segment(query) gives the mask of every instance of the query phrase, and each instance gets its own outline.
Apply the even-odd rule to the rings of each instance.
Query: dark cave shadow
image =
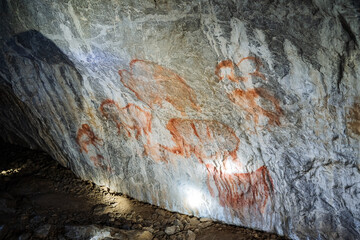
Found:
[[[57,68],[66,85],[73,94],[72,95],[80,111],[84,111],[84,105],[79,95],[79,87],[83,87],[83,78],[76,66],[69,58],[53,41],[49,39],[37,30],[30,30],[13,35],[5,41],[1,43],[0,56],[0,135],[2,141],[34,149],[34,148],[41,149],[49,153],[51,149],[55,149],[56,152],[61,153],[61,146],[46,139],[52,136],[47,136],[43,140],[41,132],[46,132],[50,131],[51,125],[43,123],[43,119],[36,116],[28,105],[33,103],[29,102],[26,105],[15,93],[14,84],[14,78],[20,78],[24,81],[40,82],[47,81],[53,93],[56,94],[57,76],[52,73],[45,72],[47,68]],[[33,76],[27,77],[22,68],[31,64]],[[31,102],[31,94],[27,88],[23,88],[27,95]],[[71,123],[70,129],[76,129],[76,123]],[[71,160],[66,164],[72,164]],[[47,146],[49,142],[52,146]],[[69,72],[73,74],[69,76]],[[36,121],[36,125],[32,124]]]
[[[54,64],[63,63],[68,65],[76,69],[74,64],[60,49],[54,42],[46,37],[41,33],[36,30],[30,30],[25,32],[19,33],[13,36],[10,40],[6,42],[6,46],[14,51],[21,56],[34,60],[36,59],[44,61],[50,64]]]
[[[78,79],[82,84],[83,80],[81,75],[73,62],[69,58],[54,42],[43,35],[43,34],[36,30],[30,30],[28,31],[19,33],[14,35],[5,43],[0,51],[0,84],[2,84],[1,78],[6,78],[9,80],[6,82],[10,82],[11,75],[8,64],[15,66],[16,64],[13,59],[14,56],[26,58],[33,62],[44,62],[50,65],[61,64],[68,67],[76,73]]]

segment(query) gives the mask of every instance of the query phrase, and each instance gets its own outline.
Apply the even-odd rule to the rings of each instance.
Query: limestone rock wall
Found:
[[[144,201],[172,210],[278,233],[296,239],[355,239],[360,237],[360,146],[360,53],[359,48],[360,4],[356,1],[332,1],[328,0],[290,1],[136,1],[4,0],[0,3],[1,16],[0,37],[0,134],[3,139],[46,150],[63,165],[69,167],[79,176]]]

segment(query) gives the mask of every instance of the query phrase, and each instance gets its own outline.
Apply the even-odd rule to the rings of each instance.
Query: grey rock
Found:
[[[38,216],[34,216],[30,221],[30,224],[34,226],[35,226],[44,221],[45,219],[44,217],[40,216],[36,215]]]
[[[360,129],[360,68],[360,23],[359,4],[354,0],[270,1],[135,1],[69,1],[14,0],[1,2],[0,11],[0,135],[5,141],[42,149],[82,178],[103,186],[104,196],[112,191],[121,192],[135,198],[173,211],[277,233],[295,239],[341,238],[346,239],[360,239],[360,202]]]
[[[21,234],[18,239],[19,240],[27,240],[31,238],[31,234],[29,233],[23,233],[25,234]]]
[[[204,222],[211,221],[211,219],[209,218],[200,218],[200,222]]]
[[[183,223],[179,220],[177,219],[173,221],[173,223],[174,225],[179,227],[181,231],[182,230],[184,229],[184,227]]]
[[[15,213],[15,209],[16,205],[14,198],[10,195],[6,193],[2,193],[0,196],[0,212],[6,213],[10,214]]]
[[[189,223],[194,226],[197,226],[200,222],[197,218],[193,217],[192,219],[191,217]]]
[[[151,227],[143,227],[142,229],[151,233],[155,232],[153,231],[155,230]]]
[[[99,205],[98,204],[95,208],[94,206],[93,213],[95,215],[100,215],[104,214],[104,209],[105,211],[106,206],[102,204]]]
[[[212,222],[203,222],[199,224],[198,227],[201,228],[206,228],[212,225]]]
[[[172,235],[180,231],[180,230],[179,226],[177,226],[173,225],[173,226],[166,227],[165,232],[167,235]]]
[[[190,230],[188,230],[187,233],[187,238],[185,239],[191,240],[195,240],[196,238],[196,234]]]
[[[156,211],[155,212],[162,217],[165,217],[166,212],[165,211],[160,209],[156,209]]]
[[[50,224],[47,224],[43,225],[39,227],[34,231],[34,235],[39,238],[46,238],[48,235],[50,231],[51,227],[51,225]]]
[[[104,238],[113,239],[127,239],[146,240],[150,240],[154,237],[149,231],[137,230],[124,230],[111,227],[103,226],[92,225],[80,226],[68,225],[70,226],[65,226],[65,237],[72,239],[106,239]]]

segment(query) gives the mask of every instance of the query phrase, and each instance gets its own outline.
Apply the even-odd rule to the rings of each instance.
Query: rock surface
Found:
[[[306,238],[354,239],[360,237],[360,156],[360,99],[359,2],[350,0],[268,1],[142,1],[75,1],[5,0],[0,3],[2,23],[0,27],[0,134],[5,140],[45,150],[64,166],[69,167],[79,176],[136,198],[171,210],[278,233],[295,239]]]

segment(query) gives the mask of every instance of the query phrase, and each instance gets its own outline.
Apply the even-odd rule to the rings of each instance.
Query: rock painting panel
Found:
[[[152,107],[156,104],[161,106],[165,102],[170,103],[174,108],[182,113],[182,115],[185,115],[186,106],[196,111],[202,111],[198,105],[194,91],[188,86],[183,78],[171,70],[149,61],[135,59],[130,62],[130,71],[123,70],[119,70],[120,80],[123,84],[135,94],[137,98]]]
[[[109,162],[107,167],[104,163],[104,159],[105,160],[101,152],[99,147],[103,145],[103,141],[95,135],[91,127],[87,124],[82,124],[81,128],[77,131],[76,141],[80,147],[80,152],[82,152],[86,153],[89,157],[89,158],[95,167],[100,167],[109,171],[111,171]]]
[[[207,185],[212,196],[215,197],[216,193],[210,183],[210,179],[214,181],[221,206],[228,207],[235,211],[240,219],[244,219],[245,216],[257,216],[258,213],[264,213],[267,204],[273,194],[274,190],[273,183],[268,170],[265,166],[263,166],[253,172],[245,173],[227,173],[228,170],[223,166],[218,168],[212,164],[207,164],[206,166],[208,173],[208,180]]]
[[[208,161],[215,162],[229,158],[234,161],[237,159],[237,152],[240,141],[231,128],[215,120],[193,120],[176,118],[170,120],[167,125],[167,128],[170,132],[175,146],[171,147],[161,146],[166,150],[174,154],[183,156],[189,158],[193,153],[201,164]]]
[[[247,90],[235,89],[232,93],[228,94],[229,99],[251,115],[255,124],[258,124],[260,116],[268,117],[268,124],[273,125],[280,125],[280,118],[282,111],[280,107],[279,102],[275,97],[268,93],[265,89],[261,88],[256,88]],[[267,110],[259,105],[259,100],[265,101],[273,106],[271,110]]]
[[[259,213],[263,213],[267,203],[273,193],[273,184],[267,168],[264,166],[253,172],[247,173],[237,173],[243,168],[237,157],[237,151],[239,147],[240,141],[231,128],[215,120],[196,120],[175,118],[170,120],[167,125],[167,128],[170,132],[175,146],[172,147],[160,146],[173,154],[182,156],[188,158],[193,154],[198,160],[202,164],[206,167],[208,173],[207,180],[207,185],[211,196],[219,199],[221,206],[230,208],[242,219],[247,216],[258,216]],[[211,185],[211,181],[216,185],[216,191]]]
[[[156,161],[168,163],[175,155],[187,158],[194,156],[207,170],[207,185],[212,197],[218,197],[221,206],[230,208],[241,218],[258,214],[263,212],[273,192],[273,184],[267,168],[263,166],[255,171],[247,173],[240,173],[242,166],[237,157],[240,141],[233,129],[215,120],[202,120],[173,118],[169,120],[166,126],[172,137],[172,144],[160,144],[156,142],[157,136],[151,133],[151,113],[132,104],[120,108],[115,101],[108,99],[101,104],[100,110],[105,117],[112,120],[116,124],[119,133],[124,130],[129,137],[133,137],[138,140],[140,136],[145,136],[144,147],[145,153]],[[162,107],[164,102],[170,103],[173,107],[184,115],[187,106],[196,111],[200,111],[194,92],[180,76],[170,70],[149,61],[133,60],[130,64],[130,71],[120,70],[121,82],[135,94],[137,98],[152,107],[156,104]],[[259,116],[267,116],[269,124],[280,125],[279,116],[281,112],[278,100],[262,88],[245,90],[237,89],[228,95],[230,99],[253,117],[255,123],[259,123]],[[242,58],[236,66],[230,59],[221,62],[216,66],[215,74],[222,80],[226,78],[234,82],[247,81],[250,76],[259,77],[265,81],[265,76],[259,72],[262,63],[255,57]],[[245,63],[254,69],[250,71],[241,71],[245,76],[237,76],[235,68],[243,67]],[[259,100],[266,101],[271,105],[271,111],[260,106]]]

